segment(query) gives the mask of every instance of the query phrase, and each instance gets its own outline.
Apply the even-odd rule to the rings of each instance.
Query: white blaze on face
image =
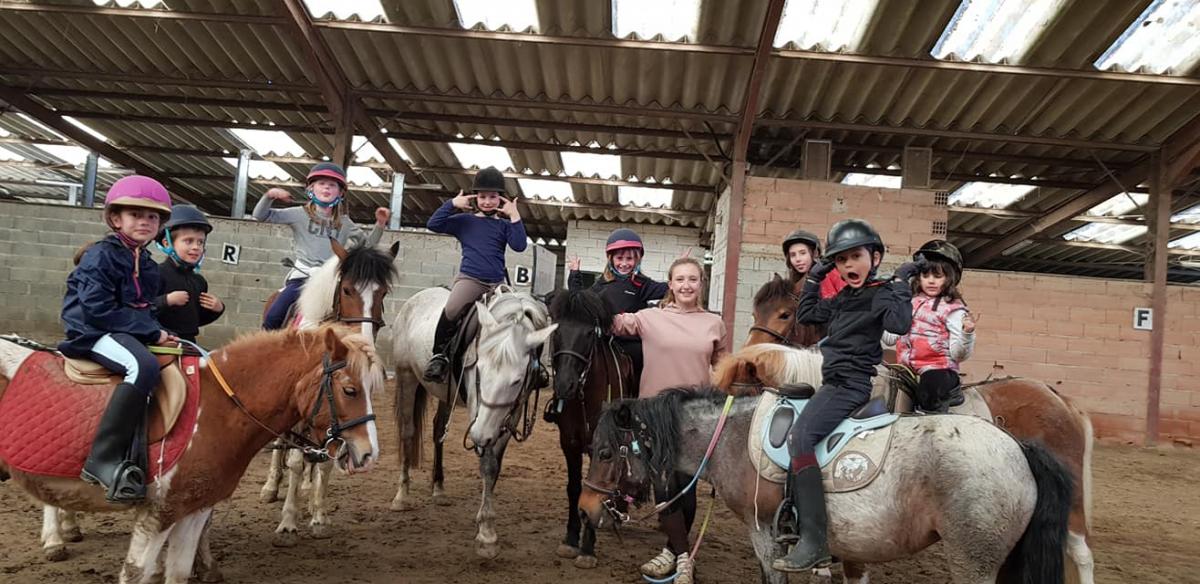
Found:
[[[363,312],[362,317],[371,319],[375,293],[379,285],[372,283],[359,288],[360,297],[362,302]],[[374,339],[374,322],[365,321],[361,323],[361,331],[364,337],[371,341],[373,345]]]

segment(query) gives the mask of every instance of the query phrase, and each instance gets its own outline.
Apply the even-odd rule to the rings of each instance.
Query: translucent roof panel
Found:
[[[1200,231],[1174,240],[1168,243],[1168,248],[1179,249],[1196,251],[1200,251]]]
[[[401,146],[397,140],[390,138],[389,137],[388,141],[401,157],[404,160],[411,163],[413,160],[403,147]]]
[[[625,38],[635,33],[639,38],[650,38],[659,35],[668,40],[696,40],[700,13],[700,0],[612,0],[613,14],[613,34],[619,38]]]
[[[587,177],[612,178],[621,178],[621,157],[617,155],[570,152],[562,152],[561,157],[564,169],[568,175],[579,175]]]
[[[1063,235],[1063,239],[1070,241],[1093,242],[1108,244],[1122,244],[1147,232],[1147,227],[1143,226],[1105,223],[1090,223]]]
[[[28,160],[24,156],[0,146],[0,161],[23,161]],[[4,134],[0,133],[0,137]]]
[[[294,179],[291,175],[273,162],[252,159],[248,161],[249,163],[249,177],[252,179],[261,179],[283,181],[289,181]],[[238,164],[238,158],[221,158],[228,164],[236,169]]]
[[[16,112],[16,115],[20,117],[27,122],[44,130],[44,131],[61,139],[66,140],[67,138],[57,131],[53,129],[32,117],[22,112]]]
[[[1020,63],[1025,55],[1060,12],[1067,0],[963,0],[947,27],[935,45],[932,54],[936,59],[968,61],[981,61],[991,63]]]
[[[301,157],[308,156],[304,149],[283,131],[270,130],[242,129],[238,128],[229,130],[242,142],[258,154],[263,155],[273,154],[277,155]]]
[[[1170,217],[1170,222],[1175,223],[1182,223],[1195,224],[1200,223],[1200,205],[1197,205],[1175,214]]]
[[[481,169],[492,166],[502,171],[513,169],[514,164],[507,149],[503,147],[480,144],[448,143],[448,145],[464,168],[469,168],[473,167]]]
[[[563,181],[558,181],[534,179],[518,179],[518,182],[525,196],[530,197],[536,197],[542,199],[549,199],[568,202],[573,201],[573,190],[571,184]]]
[[[948,201],[948,205],[993,208],[1005,208],[1020,200],[1037,188],[1033,186],[980,182],[969,182],[951,194]]]
[[[361,166],[352,166],[347,169],[347,180],[350,184],[377,187],[389,184],[373,170],[369,168]]]
[[[163,0],[93,0],[93,3],[98,6],[107,6],[111,4],[115,4],[119,7],[124,8],[166,8],[165,4]]]
[[[1094,64],[1100,70],[1141,71],[1159,74],[1183,75],[1192,70],[1200,59],[1200,3],[1195,0],[1155,0],[1124,32],[1112,46],[1108,48]]]
[[[859,47],[880,0],[788,0],[785,4],[780,24],[774,40],[774,46],[781,47],[794,43],[797,48],[807,50],[820,50],[834,52],[855,52]]]
[[[354,16],[363,21],[373,21],[384,17],[385,13],[380,0],[303,0],[310,15],[315,18],[322,18],[332,13],[335,19],[342,20],[347,20]]]
[[[72,145],[38,145],[37,148],[57,158],[77,167],[81,167],[85,165],[90,151],[81,147]],[[111,167],[111,163],[100,157],[98,164],[99,167]]]
[[[1149,199],[1149,195],[1136,193],[1132,194],[1125,193],[1121,193],[1093,207],[1086,212],[1087,215],[1096,216],[1120,216],[1125,215],[1138,208],[1146,204]]]
[[[648,206],[650,207],[665,208],[670,206],[674,191],[665,189],[642,187],[620,186],[618,189],[618,197],[620,204],[644,207]]]
[[[902,180],[900,176],[860,173],[848,173],[842,181],[842,184],[856,186],[875,187],[900,189]]]
[[[73,117],[69,116],[63,116],[63,119],[68,122],[83,130],[94,137],[104,142],[108,142],[109,141],[108,137]]]
[[[513,30],[523,31],[529,29],[540,30],[538,17],[534,0],[454,0],[454,4],[461,27],[470,29],[481,23],[485,29],[496,30],[506,26]]]

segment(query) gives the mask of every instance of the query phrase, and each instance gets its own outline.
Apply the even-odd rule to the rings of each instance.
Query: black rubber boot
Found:
[[[798,515],[798,530],[799,540],[787,555],[774,561],[772,565],[773,569],[784,572],[804,572],[829,565],[831,561],[827,539],[827,515],[820,468],[814,465],[806,467],[790,475],[788,479],[794,506]]]
[[[440,316],[435,332],[435,336],[433,348],[433,355],[424,372],[423,379],[428,382],[445,383],[449,367],[449,360],[446,354],[447,346],[455,332],[456,322],[448,319],[444,312]]]
[[[135,440],[137,433],[146,431],[144,421],[148,401],[144,394],[129,383],[120,383],[115,389],[108,405],[102,416],[90,451],[81,474],[81,479],[87,482],[101,484],[107,488],[106,499],[111,502],[126,503],[138,502],[145,498],[145,471],[138,463],[145,455],[130,456],[134,444],[145,444],[145,439]]]

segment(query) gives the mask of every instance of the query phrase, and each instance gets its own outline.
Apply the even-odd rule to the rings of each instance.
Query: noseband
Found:
[[[332,308],[334,316],[332,320],[340,323],[351,324],[355,324],[370,323],[374,325],[376,334],[378,334],[379,330],[386,326],[384,319],[365,315],[357,317],[343,316],[340,299],[341,293],[342,278],[339,274],[336,284]]]

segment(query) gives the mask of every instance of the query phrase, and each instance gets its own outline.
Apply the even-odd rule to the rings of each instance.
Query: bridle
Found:
[[[384,319],[366,315],[355,317],[344,316],[342,313],[341,298],[342,277],[339,273],[335,286],[335,290],[332,308],[333,317],[329,319],[340,323],[349,324],[355,324],[370,323],[374,325],[376,335],[386,324]]]
[[[566,349],[557,350],[551,355],[552,363],[557,363],[560,356],[570,357],[579,360],[582,364],[582,368],[577,380],[578,387],[582,390],[590,373],[593,364],[596,351],[604,336],[598,321],[594,321],[593,326],[593,332],[584,338],[591,338],[586,355],[582,353]],[[556,371],[560,368],[556,367]]]
[[[751,333],[756,332],[765,334],[773,338],[776,343],[795,348],[804,348],[791,339],[795,331],[797,325],[797,321],[793,309],[793,315],[789,325],[784,333],[780,333],[766,327],[757,325],[753,325],[749,329]],[[797,306],[800,301],[800,297],[795,294],[789,293],[788,296]]]

